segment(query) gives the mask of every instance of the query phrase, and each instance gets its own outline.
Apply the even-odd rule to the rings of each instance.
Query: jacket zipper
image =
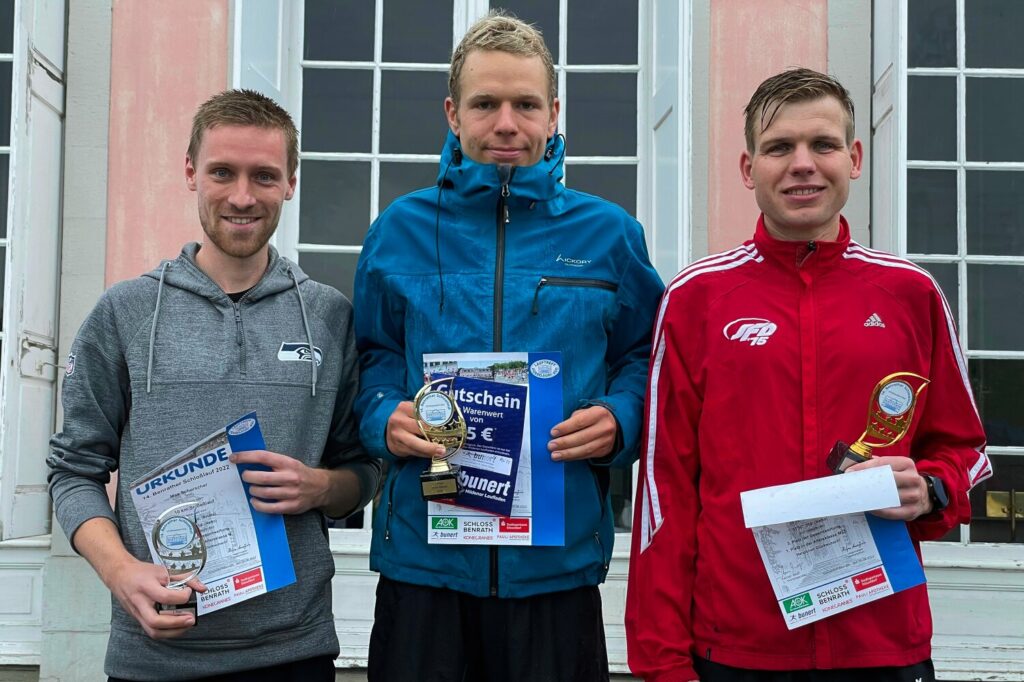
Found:
[[[514,167],[510,167],[500,190],[496,214],[497,230],[495,277],[494,290],[494,321],[492,350],[499,353],[502,349],[502,329],[505,234],[505,227],[509,222],[509,213],[507,200],[510,193],[509,187],[514,171]],[[490,546],[490,596],[496,597],[498,593],[498,550],[496,546]],[[499,167],[499,175],[504,176],[504,168]]]
[[[390,526],[393,510],[393,499],[395,483],[399,473],[396,469],[394,477],[393,476],[389,486],[389,490],[385,528],[384,541],[390,541]]]
[[[542,288],[549,285],[599,288],[614,292],[618,290],[618,285],[604,280],[594,279],[542,276],[539,280],[535,290],[532,307],[532,314],[536,316],[539,312],[539,295]]]
[[[240,373],[243,378],[247,374],[244,343],[244,333],[242,320],[240,312],[240,302],[234,302],[233,306],[236,325],[236,342],[239,348],[240,362]]]

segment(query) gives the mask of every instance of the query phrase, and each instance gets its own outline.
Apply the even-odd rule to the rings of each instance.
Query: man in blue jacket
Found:
[[[641,226],[617,205],[566,188],[560,183],[565,140],[555,135],[559,106],[551,55],[536,29],[502,13],[493,13],[473,25],[453,54],[445,110],[451,131],[443,147],[437,186],[400,197],[374,222],[365,241],[355,281],[356,332],[361,364],[361,388],[356,407],[365,448],[391,465],[374,526],[370,568],[381,572],[369,658],[369,680],[607,680],[608,670],[598,585],[605,579],[612,551],[613,523],[608,490],[608,467],[631,465],[637,452],[653,317],[663,285],[650,264]],[[423,353],[561,351],[564,407],[545,453],[531,453],[564,463],[565,543],[557,548],[427,544],[426,509],[418,477],[444,449],[421,438],[410,399],[423,384]]]

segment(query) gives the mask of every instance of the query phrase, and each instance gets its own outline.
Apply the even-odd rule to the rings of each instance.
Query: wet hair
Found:
[[[500,9],[491,11],[484,17],[473,24],[453,52],[449,72],[449,93],[456,106],[460,103],[461,75],[466,58],[472,50],[487,50],[500,51],[523,57],[540,57],[545,69],[548,82],[548,104],[552,106],[557,93],[557,84],[552,56],[544,41],[539,29]]]
[[[198,108],[193,118],[191,134],[187,152],[187,157],[194,162],[198,155],[205,131],[219,125],[250,126],[267,129],[276,129],[283,132],[286,144],[288,172],[289,177],[295,174],[298,164],[298,132],[292,118],[288,112],[272,99],[254,90],[240,89],[222,91],[207,100]]]
[[[841,104],[846,113],[846,144],[851,144],[854,137],[854,104],[848,91],[839,81],[832,77],[807,68],[798,67],[786,70],[763,81],[754,92],[744,110],[745,122],[745,134],[747,150],[753,154],[755,137],[755,124],[758,134],[769,128],[780,108],[789,103],[810,101],[824,97],[833,97]]]

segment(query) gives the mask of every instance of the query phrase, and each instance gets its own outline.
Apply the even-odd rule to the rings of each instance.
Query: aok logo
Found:
[[[777,324],[761,318],[739,318],[727,324],[723,329],[723,334],[727,340],[748,343],[752,346],[764,346],[768,340],[777,330]]]
[[[809,593],[805,593],[788,599],[783,600],[783,605],[787,614],[812,606],[812,602]]]
[[[448,516],[445,517],[432,517],[431,520],[432,530],[458,530],[458,517]]]

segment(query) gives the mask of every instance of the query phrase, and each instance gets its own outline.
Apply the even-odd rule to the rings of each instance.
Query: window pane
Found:
[[[0,63],[0,146],[10,146],[12,79],[12,72],[13,64],[10,62]]]
[[[956,160],[956,79],[952,77],[936,77],[908,76],[908,160]]]
[[[569,64],[637,64],[638,16],[638,0],[568,0],[567,31],[567,58]]]
[[[371,152],[372,113],[371,109],[373,73],[367,70],[319,69],[305,69],[303,73],[303,105],[301,133],[302,151],[333,152]]]
[[[361,245],[369,224],[370,184],[370,164],[365,162],[312,161],[304,160],[301,164],[300,242],[316,244]]]
[[[972,68],[1024,68],[1024,41],[1021,41],[1021,29],[1024,25],[1024,4],[1017,0],[970,0],[965,3],[965,14],[966,66]]]
[[[1020,408],[1019,394],[1024,383],[1024,360],[984,359],[970,359],[969,364],[969,374],[977,405],[982,418],[989,444],[995,446],[1024,446],[1024,412]]]
[[[958,270],[957,263],[917,263],[923,268],[929,271],[938,283],[944,295],[951,310],[954,319],[959,325]]]
[[[0,155],[0,237],[6,238],[7,234],[7,215],[8,203],[9,181],[9,169],[10,157],[7,153]]]
[[[1024,317],[1024,266],[1010,265],[978,265],[968,264],[967,269],[969,305],[968,314],[969,345],[972,350],[1024,350],[1024,335],[1021,323]]]
[[[567,152],[574,156],[608,155],[636,156],[636,125],[637,115],[635,74],[612,74],[572,73],[567,75],[566,104]]]
[[[636,216],[636,167],[632,165],[592,165],[574,164],[566,170],[566,185],[571,188],[601,197],[619,205],[632,215]]]
[[[341,61],[372,61],[374,54],[374,18],[373,3],[366,0],[305,0],[304,33],[304,58],[310,60]]]
[[[319,282],[335,287],[351,301],[353,297],[353,290],[354,276],[358,259],[358,254],[342,253],[299,253],[299,266],[309,277]]]
[[[442,105],[447,94],[447,73],[402,71],[383,71],[381,77],[381,126],[380,151],[384,153],[413,153],[436,154],[440,152],[448,129]]]
[[[14,14],[14,0],[0,0],[0,53],[13,53]]]
[[[909,169],[908,174],[908,187],[907,210],[908,215],[907,244],[908,252],[927,254],[957,254],[957,185],[956,170],[931,170]]]
[[[1024,457],[1010,455],[990,455],[993,468],[993,476],[975,487],[970,494],[972,517],[970,536],[972,542],[1024,542]],[[1011,523],[1011,514],[1017,518]],[[1011,491],[1017,494],[1011,497]]]
[[[908,8],[908,67],[956,67],[956,0],[910,0]]]
[[[966,78],[966,151],[968,161],[1024,161],[1024,135],[1021,131],[1020,111],[1024,108],[1024,79],[1010,78]]]
[[[397,198],[412,191],[436,185],[438,170],[437,163],[390,163],[382,162],[380,166],[379,185],[379,210],[383,211]]]
[[[968,253],[991,255],[1024,255],[1024,204],[1021,200],[1024,195],[1024,172],[986,171],[966,171],[967,236]]]
[[[552,0],[491,0],[490,4],[492,8],[503,8],[523,20],[532,24],[542,32],[544,40],[557,63],[559,52],[559,3]]]
[[[384,2],[383,44],[382,57],[384,61],[407,62],[448,63],[453,49],[452,31],[453,0],[433,0],[427,3],[420,0],[377,0]]]

